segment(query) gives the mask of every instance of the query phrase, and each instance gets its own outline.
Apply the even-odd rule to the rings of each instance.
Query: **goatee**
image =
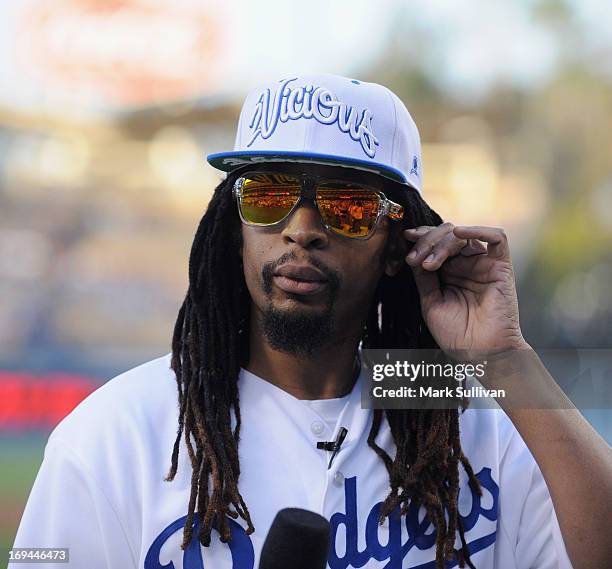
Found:
[[[263,284],[264,291],[270,300],[263,313],[262,328],[268,342],[273,349],[294,355],[303,356],[311,356],[319,349],[329,343],[333,336],[334,324],[334,306],[340,283],[340,277],[338,273],[315,259],[308,259],[309,263],[318,268],[325,276],[328,282],[327,293],[328,297],[324,310],[320,312],[314,312],[297,308],[293,310],[280,310],[274,307],[271,298],[272,297],[274,272],[278,266],[289,261],[296,261],[297,257],[292,252],[284,255],[275,262],[265,264],[262,270]]]
[[[279,310],[270,305],[263,313],[262,325],[264,334],[271,347],[276,350],[299,356],[313,356],[317,350],[326,345],[332,337],[332,315],[330,310],[317,314],[309,314],[284,310]]]

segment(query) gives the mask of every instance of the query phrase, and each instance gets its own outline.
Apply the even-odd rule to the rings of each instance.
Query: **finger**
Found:
[[[463,256],[471,256],[480,254],[487,253],[487,246],[483,243],[475,239],[468,239],[468,244],[459,252]]]
[[[436,272],[427,271],[419,266],[413,266],[411,268],[419,294],[421,303],[421,307],[423,311],[426,311],[430,305],[440,299],[441,294],[439,277]]]
[[[438,270],[447,259],[460,253],[467,245],[469,241],[456,238],[452,232],[448,232],[441,240],[437,242],[428,256],[423,260],[422,265],[426,270]]]
[[[491,271],[495,265],[496,261],[486,255],[473,255],[469,256],[457,255],[447,260],[441,268],[442,275],[444,280],[448,276],[472,280],[481,283],[491,282]]]
[[[419,237],[413,246],[412,249],[406,258],[406,262],[412,266],[416,266],[422,263],[425,258],[429,256],[438,241],[453,230],[454,225],[448,222],[433,228]]]
[[[509,249],[507,237],[503,229],[490,227],[478,226],[458,226],[454,228],[454,233],[458,238],[469,239],[477,239],[487,243],[487,253],[489,257],[498,258],[509,257]]]
[[[470,240],[460,239],[455,236],[453,232],[449,232],[441,240],[437,242],[430,254],[426,257],[422,263],[423,267],[428,270],[438,270],[448,259],[460,254],[467,257],[488,252],[486,245],[477,240]]]
[[[405,229],[403,233],[405,238],[411,241],[416,241],[416,240],[430,231],[435,228],[432,226],[420,226],[418,227]]]

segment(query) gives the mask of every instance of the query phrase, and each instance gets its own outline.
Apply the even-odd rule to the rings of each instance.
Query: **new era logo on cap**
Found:
[[[208,162],[222,170],[229,171],[247,164],[274,161],[305,162],[338,165],[370,171],[409,185],[421,192],[422,186],[420,160],[421,150],[418,130],[406,108],[396,95],[384,86],[331,75],[313,75],[285,79],[255,89],[246,98],[241,112],[234,151],[208,155]]]

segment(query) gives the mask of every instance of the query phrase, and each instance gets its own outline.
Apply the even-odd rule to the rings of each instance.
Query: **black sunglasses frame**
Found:
[[[232,186],[233,193],[237,200],[238,210],[242,222],[249,226],[270,227],[281,225],[305,200],[313,203],[319,212],[323,224],[327,230],[337,235],[351,239],[369,240],[375,232],[383,216],[387,214],[394,222],[403,219],[404,207],[390,200],[380,188],[362,182],[363,176],[353,176],[331,177],[296,171],[269,170],[249,168],[233,173],[235,179]],[[317,202],[317,191],[321,183],[339,183],[358,184],[362,189],[372,191],[378,198],[378,207],[377,216],[373,226],[365,236],[348,235],[339,231],[325,221]],[[284,175],[293,177],[299,180],[301,190],[300,197],[287,213],[278,221],[271,223],[259,223],[248,221],[243,214],[242,207],[242,187],[246,178],[250,175],[262,175],[260,174]]]

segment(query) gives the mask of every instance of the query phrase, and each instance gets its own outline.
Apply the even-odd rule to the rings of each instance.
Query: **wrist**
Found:
[[[499,347],[490,351],[490,354],[494,357],[504,357],[516,352],[522,353],[528,351],[533,352],[533,349],[529,343],[525,340],[520,331],[519,332],[513,333],[504,338],[503,342],[499,342]]]
[[[483,384],[492,389],[504,389],[505,397],[503,401],[498,400],[499,404],[507,411],[511,409],[566,409],[573,408],[571,401],[567,398],[547,369],[537,353],[528,343],[523,342],[520,348],[504,350],[493,355],[487,356],[487,368]]]

